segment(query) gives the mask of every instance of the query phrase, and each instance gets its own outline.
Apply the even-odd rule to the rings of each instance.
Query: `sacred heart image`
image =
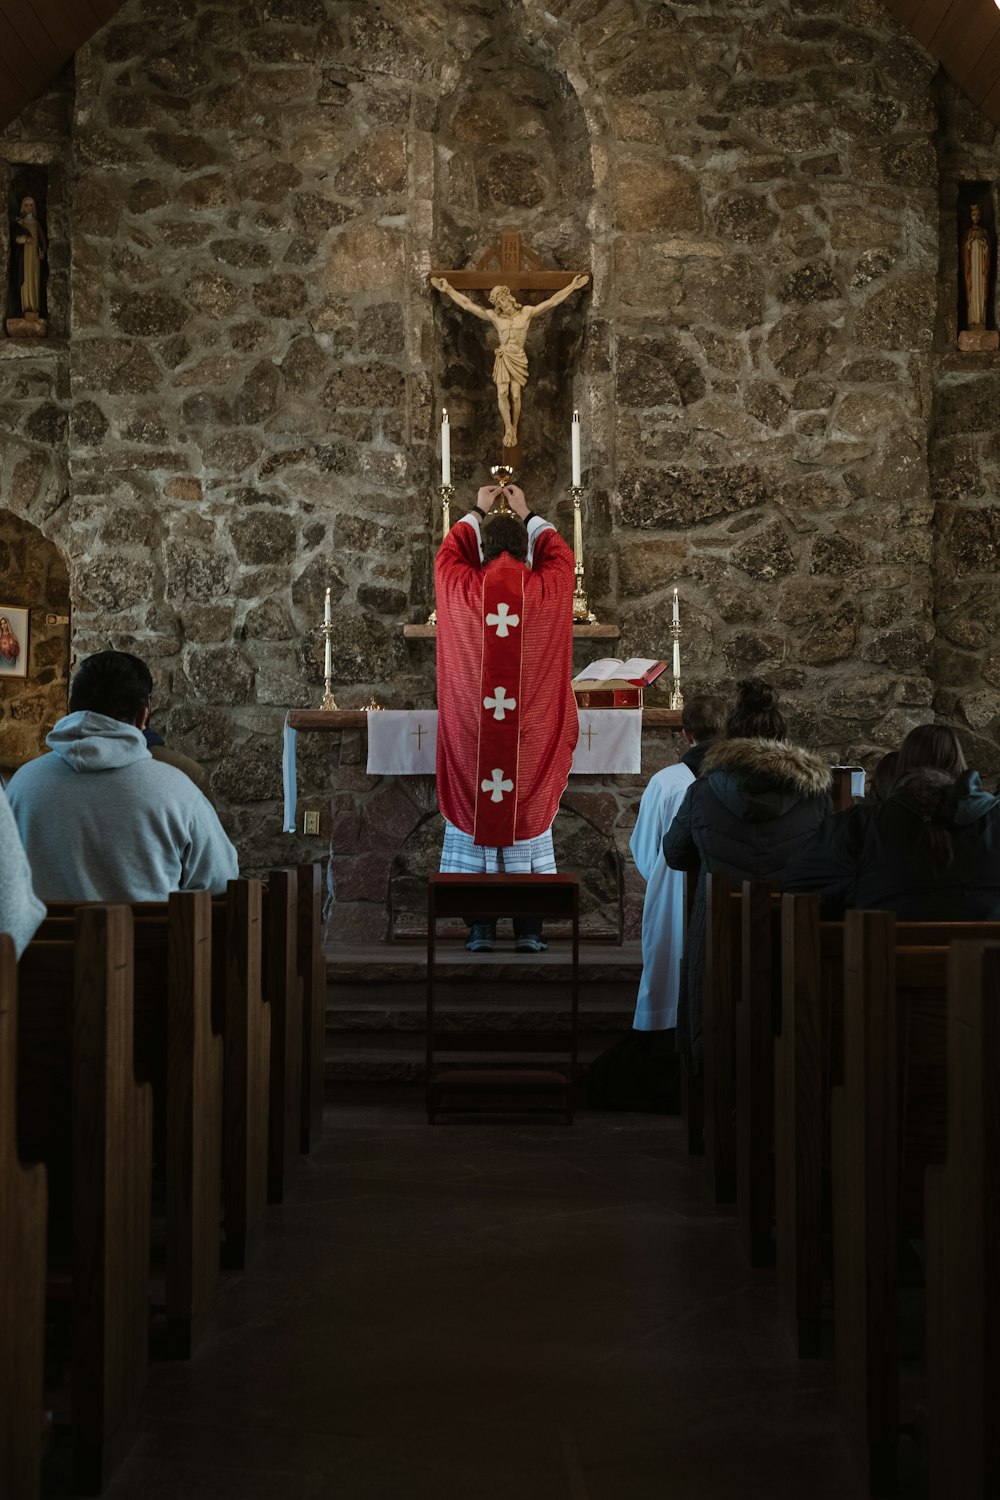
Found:
[[[27,608],[0,604],[0,677],[23,678],[28,675],[28,636],[29,612]]]

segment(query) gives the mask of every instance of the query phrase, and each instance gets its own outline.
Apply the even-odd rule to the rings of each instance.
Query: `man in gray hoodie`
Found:
[[[44,901],[163,901],[175,890],[206,890],[219,895],[238,873],[238,857],[210,803],[183,771],[153,759],[142,732],[149,717],[149,676],[144,664],[125,652],[105,651],[88,658],[76,671],[70,689],[69,710],[46,738],[52,752],[21,767],[9,781],[8,797],[31,867],[35,893]]]

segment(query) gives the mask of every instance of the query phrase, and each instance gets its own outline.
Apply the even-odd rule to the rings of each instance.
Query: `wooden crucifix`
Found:
[[[497,402],[504,426],[502,461],[514,469],[521,463],[521,446],[518,434],[523,389],[528,379],[528,363],[524,345],[531,319],[557,306],[589,283],[589,274],[546,269],[539,256],[524,245],[520,230],[502,230],[500,240],[483,255],[473,270],[434,269],[430,275],[431,284],[466,311],[491,324],[498,333],[498,344],[494,353],[493,379],[497,390]],[[549,291],[551,295],[538,304],[518,302],[515,292]],[[465,291],[488,292],[488,308],[472,300]]]

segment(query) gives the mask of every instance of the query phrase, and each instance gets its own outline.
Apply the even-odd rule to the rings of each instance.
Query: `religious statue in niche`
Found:
[[[433,275],[430,283],[464,310],[489,323],[496,329],[499,341],[494,355],[493,378],[497,392],[497,401],[504,428],[503,447],[509,449],[517,448],[522,395],[529,374],[525,343],[531,320],[560,304],[587,285],[590,279],[587,273],[566,276],[562,273],[546,273],[539,279],[566,281],[553,295],[537,305],[523,304],[517,301],[510,286],[498,276],[489,290],[489,307],[481,307],[453,285],[446,275]],[[520,233],[507,231],[502,238],[501,266],[509,264],[516,274],[508,279],[530,283],[531,272],[522,272]],[[474,273],[457,273],[467,282],[482,281],[483,266]]]
[[[982,210],[978,203],[973,202],[969,209],[970,223],[962,239],[961,256],[961,267],[966,297],[966,329],[959,333],[959,347],[966,350],[996,349],[1000,341],[997,332],[986,328],[988,295],[992,260],[992,250],[989,232],[982,222]]]
[[[38,213],[35,198],[29,194],[22,198],[14,224],[12,236],[12,298],[16,312],[7,321],[7,331],[13,336],[27,336],[44,337],[47,331],[43,300],[44,263],[47,255],[47,237]]]

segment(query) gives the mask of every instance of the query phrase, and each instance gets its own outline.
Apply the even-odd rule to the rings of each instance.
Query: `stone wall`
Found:
[[[498,438],[483,326],[427,289],[430,264],[468,265],[511,223],[554,265],[592,268],[593,287],[532,330],[525,425],[525,488],[569,533],[567,424],[573,404],[584,416],[590,602],[623,628],[622,653],[665,654],[670,589],[682,589],[686,686],[722,687],[752,668],[782,685],[795,734],[836,758],[869,760],[936,710],[962,722],[983,765],[996,764],[995,567],[996,363],[956,361],[946,336],[955,174],[992,177],[993,133],[936,81],[930,61],[873,0],[662,5],[651,0],[245,0],[132,0],[76,59],[75,75],[6,133],[0,158],[51,163],[54,299],[70,316],[41,355],[0,343],[0,504],[44,529],[69,559],[78,654],[113,641],[150,659],[166,738],[209,764],[225,817],[251,867],[290,857],[277,814],[280,727],[285,708],[319,702],[322,589],[333,587],[337,700],[405,706],[433,695],[429,646],[402,641],[401,622],[426,618],[436,526],[437,428],[441,404],[453,412],[455,470],[464,498],[486,475]],[[304,799],[327,802],[331,763],[321,742],[301,755]]]
[[[1000,353],[959,353],[956,324],[959,232],[955,220],[960,181],[992,180],[995,208],[999,204],[995,131],[974,108],[947,86],[940,89],[942,129],[940,193],[941,249],[933,418],[930,445],[935,544],[935,637],[932,672],[937,712],[956,724],[971,764],[990,774],[999,771],[998,729],[1000,725],[1000,595],[997,585],[1000,550]]]

